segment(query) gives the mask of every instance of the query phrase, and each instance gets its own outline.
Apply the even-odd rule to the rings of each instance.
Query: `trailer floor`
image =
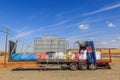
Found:
[[[83,71],[79,71],[78,69],[78,71],[62,70],[52,70],[44,71],[34,70],[30,71],[32,70],[22,71],[24,70],[20,71],[12,71],[11,68],[7,68],[3,69],[5,68],[0,69],[0,80],[120,80],[120,59],[118,60],[116,60],[111,63],[111,65],[112,69],[98,69],[94,71],[89,70]]]

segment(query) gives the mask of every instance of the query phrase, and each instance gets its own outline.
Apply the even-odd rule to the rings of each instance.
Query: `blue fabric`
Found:
[[[17,60],[37,60],[38,59],[36,55],[37,54],[26,54],[28,53],[24,54],[22,54],[16,53],[12,55],[12,59]]]
[[[96,63],[96,58],[94,45],[93,41],[89,41],[87,42],[88,46],[91,46],[92,47],[92,51],[94,52],[88,53],[88,61],[91,63]]]
[[[16,53],[12,55],[12,59],[17,60],[19,60],[21,56],[21,54]]]
[[[88,53],[88,59],[89,63],[95,63],[93,55],[92,54],[94,53]]]

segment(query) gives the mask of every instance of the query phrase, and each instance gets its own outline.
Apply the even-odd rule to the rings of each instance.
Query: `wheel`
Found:
[[[87,70],[87,66],[88,67],[86,63],[82,63],[84,64],[79,65],[79,69],[82,70]]]
[[[91,70],[95,70],[97,67],[97,65],[92,63],[89,65],[89,69]]]
[[[111,69],[110,65],[108,64],[110,63],[106,63],[105,67],[106,65],[106,69]]]
[[[110,64],[108,67],[107,65],[107,69],[111,69]]]
[[[71,63],[70,66],[70,70],[74,71],[77,70],[77,64],[75,63]]]
[[[61,70],[64,70],[69,69],[69,65],[66,64],[62,64],[61,66]]]

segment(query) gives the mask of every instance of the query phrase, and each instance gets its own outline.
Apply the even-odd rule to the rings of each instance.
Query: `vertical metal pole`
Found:
[[[109,49],[109,58],[110,62],[112,62],[111,51],[111,49]]]
[[[102,55],[102,49],[99,49],[101,53],[101,60],[102,58],[103,53]]]
[[[7,55],[7,48],[8,36],[8,27],[6,27],[6,40],[5,45],[5,49],[4,62],[4,67],[6,67],[6,63]]]
[[[22,53],[23,48],[24,44],[23,44],[21,48],[20,53]]]
[[[67,41],[67,47],[69,50],[69,41]]]
[[[59,39],[58,41],[57,48],[57,52],[59,52]]]

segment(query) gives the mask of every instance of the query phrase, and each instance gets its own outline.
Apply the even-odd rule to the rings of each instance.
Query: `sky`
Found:
[[[83,41],[87,41],[91,40],[95,42],[95,47],[98,48],[120,48],[120,1],[118,0],[0,0],[0,40],[1,44],[0,46],[0,50],[4,49],[5,37],[5,32],[6,26],[8,26],[9,34],[9,40],[13,40],[14,41],[18,39],[21,46],[25,44],[31,47],[33,46],[35,37],[36,38],[40,38],[44,35],[56,35],[69,41],[70,48],[74,48],[73,47],[74,42],[78,41],[82,42]]]

